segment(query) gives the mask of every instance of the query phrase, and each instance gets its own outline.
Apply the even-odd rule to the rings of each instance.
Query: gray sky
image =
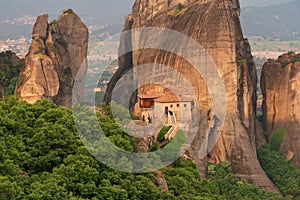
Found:
[[[54,19],[60,14],[63,9],[71,7],[81,16],[84,18],[97,17],[104,21],[117,19],[118,18],[123,18],[126,14],[130,13],[134,0],[0,0],[0,19],[7,18],[11,16],[13,17],[25,15],[32,15],[36,16],[42,13],[49,13]],[[253,5],[260,6],[267,6],[280,3],[284,3],[293,0],[240,0],[242,8]]]
[[[120,30],[123,27],[124,17],[131,12],[132,6],[135,0],[0,0],[0,35],[17,35],[20,28],[18,29],[12,24],[6,25],[5,21],[13,21],[12,19],[26,15],[31,16],[37,16],[43,13],[49,14],[51,20],[56,19],[61,14],[63,9],[72,8],[82,19],[87,25],[100,25],[115,24],[120,26]],[[245,34],[251,35],[260,30],[263,32],[257,34],[261,35],[267,32],[286,32],[285,30],[292,32],[296,32],[300,33],[299,25],[300,21],[298,20],[300,15],[298,11],[300,0],[240,0],[242,11],[241,19]],[[286,9],[281,9],[281,6],[276,6],[276,9],[268,9],[267,7],[277,4],[284,4],[292,1],[296,2],[286,7],[282,6]],[[27,26],[26,30],[26,34],[30,35],[32,29]],[[274,22],[274,20],[278,20],[278,22]],[[261,24],[265,26],[258,26]],[[260,6],[266,6],[265,8]],[[270,27],[264,27],[268,25]]]

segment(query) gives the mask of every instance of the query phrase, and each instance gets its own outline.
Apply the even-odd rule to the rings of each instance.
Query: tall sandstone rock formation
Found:
[[[264,98],[263,103],[263,122],[266,133],[267,132],[270,140],[275,130],[279,128],[285,128],[286,134],[281,144],[281,149],[287,153],[287,159],[291,159],[291,157],[296,155],[295,164],[300,167],[300,54],[290,53],[281,55],[277,60],[269,60],[263,67],[261,81],[261,86]]]
[[[21,72],[18,80],[16,93],[20,100],[24,100],[30,103],[34,103],[38,100],[47,99],[59,105],[68,107],[72,107],[72,88],[75,81],[82,84],[82,90],[77,91],[75,95],[79,98],[83,98],[83,85],[84,79],[80,76],[78,81],[77,74],[79,70],[86,71],[87,64],[88,30],[84,23],[81,20],[79,16],[70,9],[68,10],[64,10],[62,15],[56,20],[48,24],[48,14],[40,15],[37,19],[32,32],[32,43],[29,51],[25,58],[25,63]]]
[[[240,8],[238,0],[136,0],[134,5],[132,14],[127,15],[124,30],[146,27],[158,27],[171,29],[182,33],[199,42],[213,59],[221,75],[225,89],[226,97],[226,111],[227,113],[224,127],[217,143],[213,150],[209,154],[207,159],[201,160],[199,154],[200,147],[203,142],[206,130],[207,114],[211,108],[210,95],[204,92],[207,88],[202,77],[193,73],[191,64],[186,61],[182,58],[171,53],[153,49],[143,49],[125,54],[119,58],[119,64],[120,68],[110,82],[105,98],[109,101],[112,89],[123,74],[131,68],[142,64],[151,63],[161,64],[162,68],[166,66],[172,67],[182,74],[191,84],[196,95],[200,106],[201,116],[200,129],[190,149],[190,153],[197,165],[201,176],[205,178],[206,166],[207,160],[215,162],[228,161],[232,163],[233,172],[239,177],[245,178],[255,185],[270,191],[278,191],[268,178],[258,162],[256,154],[255,137],[255,131],[256,127],[255,122],[256,116],[255,112],[256,102],[256,68],[253,61],[249,44],[247,40],[243,38],[242,32],[239,20]],[[130,41],[126,41],[121,37],[121,49],[126,45],[130,45]],[[156,67],[150,74],[159,74]],[[175,81],[180,82],[176,77],[172,77]],[[165,69],[157,69],[161,72]]]

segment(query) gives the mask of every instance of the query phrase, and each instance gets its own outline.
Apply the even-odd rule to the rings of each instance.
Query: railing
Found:
[[[165,136],[165,140],[169,140],[175,137],[177,132],[178,132],[179,128],[178,126],[172,126],[168,132]]]

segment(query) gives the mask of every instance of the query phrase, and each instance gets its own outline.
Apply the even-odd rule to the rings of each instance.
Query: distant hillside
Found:
[[[290,1],[280,4],[273,5],[269,6],[254,6],[243,8],[241,15],[241,20],[245,35],[249,35],[262,36],[267,39],[294,40],[300,39],[300,20],[299,22],[300,15],[299,11],[300,5],[300,1],[296,0],[297,1]]]
[[[71,8],[78,13],[87,25],[105,25],[112,24],[107,27],[114,30],[109,33],[115,33],[123,28],[119,25],[124,23],[124,17],[129,13],[133,3],[133,0],[112,0],[108,1],[90,0],[72,0],[72,4],[67,0],[56,1],[32,0],[21,1],[17,0],[0,0],[0,40],[3,39],[9,38],[13,39],[22,36],[30,36],[32,25],[26,25],[17,23],[13,24],[4,22],[6,20],[11,20],[25,15],[30,16],[37,16],[42,13],[49,13],[51,19],[55,19],[64,8]],[[245,36],[246,35],[251,35],[262,36],[266,38],[286,40],[291,40],[300,39],[300,15],[298,10],[300,6],[300,0],[295,0],[240,0],[242,8],[241,16],[241,20]],[[104,28],[95,33],[103,33]]]
[[[30,36],[30,35],[32,31],[32,25],[19,25],[14,24],[0,23],[0,40],[4,40],[9,38],[10,39],[16,39],[22,37],[20,36],[24,36],[26,37]]]
[[[37,16],[43,13],[48,13],[51,19],[55,19],[61,12],[63,10],[67,8],[72,8],[81,17],[85,24],[90,25],[96,25],[119,24],[123,24],[124,18],[129,12],[133,4],[133,0],[128,0],[124,1],[114,0],[107,1],[101,0],[71,0],[73,1],[65,0],[54,0],[50,1],[38,0],[28,0],[24,1],[14,0],[0,0],[0,40],[8,38],[15,39],[21,36],[30,36],[33,24],[26,25],[21,23],[16,23],[13,21],[17,18],[24,16]]]
[[[0,8],[0,20],[18,17],[24,15],[30,15],[37,16],[42,13],[47,13],[54,19],[60,14],[63,9],[70,8],[74,9],[85,21],[85,23],[91,22],[100,22],[105,23],[121,19],[123,20],[124,16],[129,12],[133,3],[133,0],[112,0],[108,1],[100,0],[71,0],[73,1],[65,0],[53,0],[49,1],[41,0],[28,0],[24,1],[16,0],[0,0],[1,7]]]
[[[286,3],[288,2],[295,1],[293,0],[271,0],[273,1],[269,0],[240,0],[241,7],[258,6],[269,6],[273,5]]]

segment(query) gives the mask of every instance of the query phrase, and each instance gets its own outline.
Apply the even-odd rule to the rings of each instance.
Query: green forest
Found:
[[[168,191],[163,192],[156,182],[156,178],[153,173],[139,174],[123,173],[110,168],[102,164],[91,156],[80,139],[73,121],[72,110],[53,104],[46,100],[38,102],[32,105],[25,102],[19,102],[13,97],[7,97],[0,102],[0,199],[78,199],[150,199],[237,199],[300,199],[300,169],[293,167],[290,162],[286,162],[283,154],[266,145],[258,149],[258,157],[265,171],[281,192],[282,196],[264,191],[250,184],[245,180],[236,178],[231,172],[230,163],[226,162],[219,165],[209,164],[208,169],[208,180],[200,180],[199,175],[194,163],[179,159],[171,165],[161,170],[165,177],[168,185]],[[124,133],[112,118],[108,107],[102,106],[105,114],[97,114],[99,122],[112,142],[126,150],[133,151],[135,147],[135,141]]]
[[[23,62],[16,54],[10,51],[5,51],[7,52],[1,52],[0,55],[0,98],[1,98],[6,95],[13,95],[15,91],[15,88],[17,81]]]

